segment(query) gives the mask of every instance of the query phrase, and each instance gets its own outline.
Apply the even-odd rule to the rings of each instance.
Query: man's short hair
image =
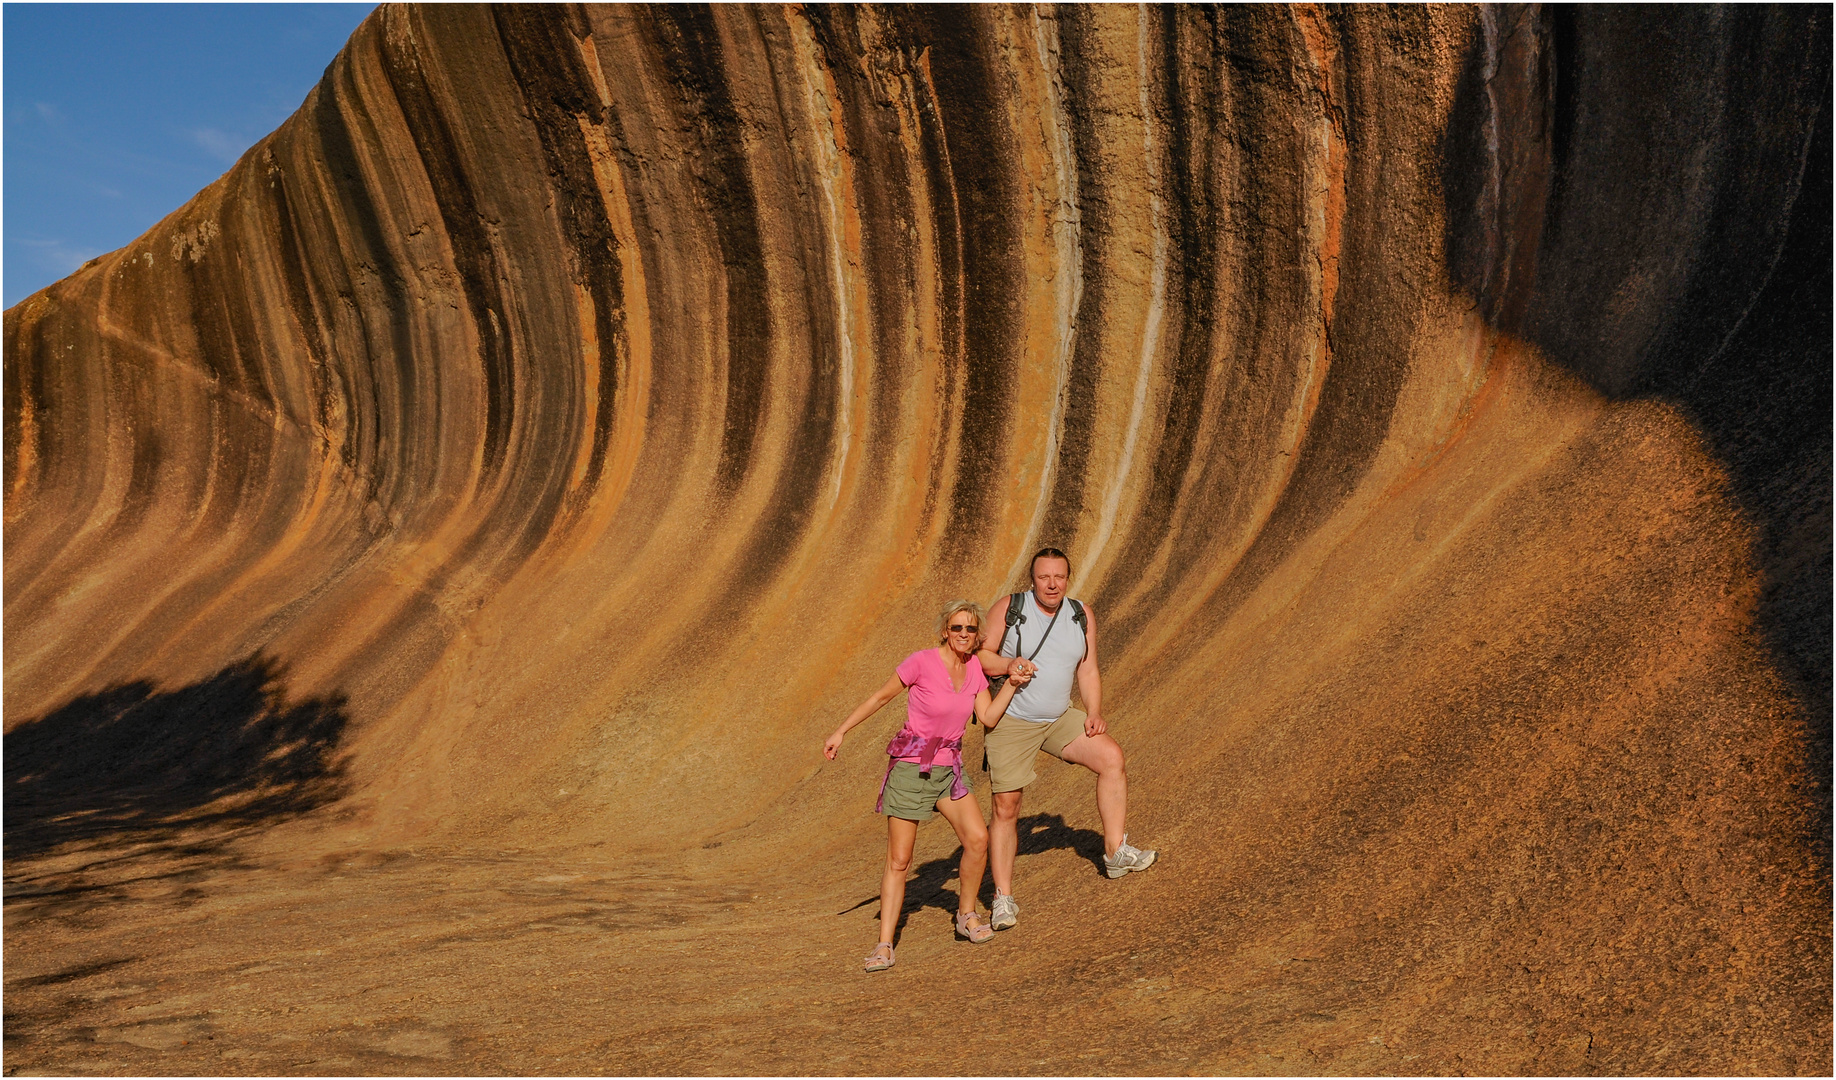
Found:
[[[1059,548],[1047,546],[1035,553],[1029,566],[1029,578],[1032,573],[1038,560],[1046,557],[1057,558],[1066,562],[1068,578],[1071,573],[1071,563],[1069,557]]]

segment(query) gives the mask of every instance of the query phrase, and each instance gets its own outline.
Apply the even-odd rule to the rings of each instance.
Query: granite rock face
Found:
[[[1130,755],[1132,833],[1166,851],[1146,920],[1203,959],[1268,939],[1294,957],[1337,956],[1347,981],[1436,1051],[1413,1067],[1497,1071],[1826,1071],[1830,1062],[1830,31],[1828,9],[387,7],[364,23],[297,114],[179,212],[5,314],[5,707],[9,733],[114,686],[199,684],[255,655],[289,690],[346,711],[327,825],[358,844],[593,844],[664,854],[721,841],[763,864],[793,844],[871,849],[881,718],[818,769],[821,737],[931,631],[942,601],[1015,589],[1036,546],[1064,547],[1102,632],[1106,714]],[[1086,779],[1045,768],[1028,804],[1095,823]]]

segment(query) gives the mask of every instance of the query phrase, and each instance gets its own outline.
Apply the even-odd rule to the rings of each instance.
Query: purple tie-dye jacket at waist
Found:
[[[916,758],[923,776],[928,777],[933,765],[953,768],[951,795],[952,800],[963,798],[969,791],[963,776],[961,753],[962,736],[951,738],[923,736],[904,727],[895,735],[886,748],[889,760],[875,808],[876,814],[883,811],[885,788],[893,768],[898,761]]]

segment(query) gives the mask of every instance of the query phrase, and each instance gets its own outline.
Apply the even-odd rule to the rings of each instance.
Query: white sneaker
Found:
[[[997,931],[1013,927],[1017,922],[1018,904],[1014,897],[1010,895],[997,893],[991,906],[991,927]]]
[[[1130,845],[1126,833],[1123,840],[1113,854],[1105,857],[1105,865],[1107,876],[1113,879],[1122,877],[1132,871],[1143,871],[1154,863],[1157,858],[1157,852],[1153,850],[1143,850]]]

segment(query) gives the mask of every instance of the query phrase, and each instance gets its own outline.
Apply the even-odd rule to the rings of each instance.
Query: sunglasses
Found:
[[[961,624],[957,625],[951,625],[947,628],[950,633],[959,633],[979,630],[979,626],[972,624]]]

